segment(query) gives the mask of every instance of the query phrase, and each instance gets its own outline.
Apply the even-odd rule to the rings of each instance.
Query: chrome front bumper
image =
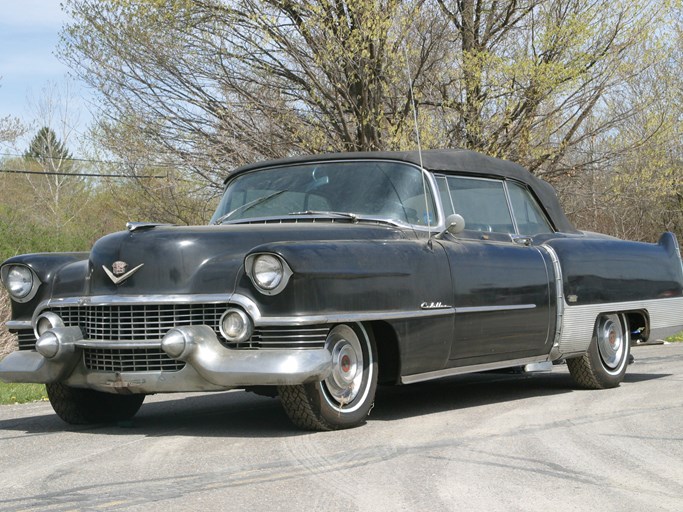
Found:
[[[144,348],[152,347],[160,348],[172,359],[187,363],[182,369],[177,371],[110,372],[88,370],[83,362],[82,349],[95,347],[114,348],[122,344],[106,344],[84,340],[80,329],[76,327],[54,328],[44,333],[36,342],[36,351],[15,351],[0,361],[0,379],[9,382],[51,383],[59,381],[76,387],[87,387],[104,391],[128,393],[146,393],[217,390],[252,386],[293,385],[323,380],[330,374],[332,363],[331,353],[326,349],[278,349],[256,350],[230,349],[220,343],[212,327],[200,325],[171,328],[159,343],[145,344]],[[124,344],[128,349],[140,346]]]

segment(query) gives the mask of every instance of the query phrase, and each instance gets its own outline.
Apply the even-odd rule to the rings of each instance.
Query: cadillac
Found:
[[[578,387],[596,389],[617,387],[625,377],[632,343],[668,335],[683,329],[683,266],[676,236],[666,231],[656,243],[639,243],[576,230],[563,213],[553,188],[518,165],[465,150],[438,150],[421,152],[324,154],[255,164],[237,169],[226,178],[224,194],[209,225],[185,227],[151,223],[129,223],[126,230],[103,237],[86,253],[29,254],[10,258],[0,266],[0,276],[11,297],[12,317],[5,325],[17,337],[17,349],[0,362],[0,378],[6,381],[45,383],[53,409],[66,423],[79,424],[127,420],[137,412],[147,394],[242,389],[277,395],[290,419],[301,428],[321,431],[362,425],[373,405],[378,384],[403,385],[458,374],[513,367],[549,371],[554,363],[565,362]]]

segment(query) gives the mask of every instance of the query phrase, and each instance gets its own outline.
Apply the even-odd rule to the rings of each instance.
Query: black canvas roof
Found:
[[[550,184],[538,178],[516,163],[492,157],[473,151],[461,149],[442,149],[440,150],[426,150],[421,153],[423,167],[429,171],[464,174],[512,179],[526,183],[531,189],[543,206],[557,229],[564,232],[576,232],[576,230],[564,214],[560,205],[555,191]],[[332,153],[302,156],[256,163],[237,168],[229,175],[228,180],[237,174],[260,168],[318,161],[363,159],[368,160],[395,160],[420,165],[420,153],[416,151],[398,152],[376,152]]]

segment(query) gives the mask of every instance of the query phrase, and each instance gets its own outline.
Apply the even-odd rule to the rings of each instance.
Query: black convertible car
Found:
[[[619,386],[628,365],[631,341],[665,336],[683,329],[683,265],[675,236],[665,232],[657,244],[631,242],[576,230],[563,214],[553,188],[517,165],[462,149],[424,152],[331,154],[262,163],[236,169],[226,180],[225,193],[209,226],[179,227],[149,223],[130,223],[127,230],[100,238],[89,253],[24,254],[5,261],[0,270],[3,283],[11,295],[13,316],[6,327],[18,337],[18,349],[0,362],[0,378],[8,382],[44,382],[56,413],[70,424],[122,420],[134,415],[148,393],[243,389],[277,394],[291,420],[302,428],[324,430],[361,425],[372,407],[377,384],[407,384],[456,374],[511,367],[546,369],[564,359],[579,386],[598,389]]]

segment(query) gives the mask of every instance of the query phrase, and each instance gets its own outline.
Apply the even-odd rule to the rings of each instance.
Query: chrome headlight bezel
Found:
[[[20,303],[25,303],[33,299],[36,295],[41,282],[35,272],[28,266],[24,264],[6,264],[0,270],[0,278],[5,288],[13,301]],[[27,282],[28,286],[22,287],[22,291],[18,293],[12,291],[12,280],[16,279],[16,273],[22,274]]]
[[[271,296],[278,294],[285,289],[293,273],[286,261],[279,255],[272,253],[255,253],[247,256],[245,260],[245,268],[246,272],[253,284],[260,293]],[[266,279],[263,275],[269,272],[277,274],[277,279]],[[266,271],[259,269],[264,266],[269,267]]]
[[[44,312],[35,318],[34,323],[34,334],[37,340],[46,332],[51,329],[65,327],[64,321],[56,313],[48,311],[49,312]]]

